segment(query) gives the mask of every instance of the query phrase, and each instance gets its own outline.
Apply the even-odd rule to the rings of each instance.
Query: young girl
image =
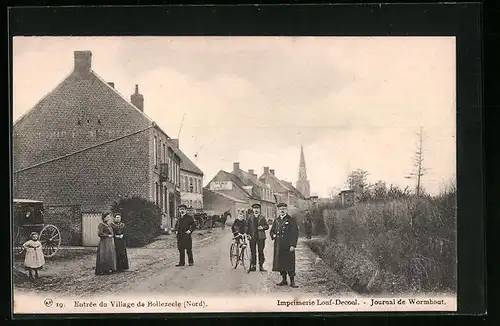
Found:
[[[121,220],[121,214],[116,214],[113,221],[112,226],[114,234],[114,239],[116,254],[116,267],[117,271],[121,271],[128,270],[129,266],[125,240],[123,238],[123,233],[125,225]]]
[[[236,237],[243,234],[246,234],[247,230],[247,223],[245,217],[245,212],[243,211],[239,211],[238,215],[234,222],[233,223],[232,228],[233,236]],[[242,244],[242,240],[240,236],[236,240],[238,245]]]
[[[32,232],[30,235],[31,239],[24,243],[23,247],[25,251],[25,255],[24,266],[28,269],[29,273],[29,280],[39,279],[38,270],[42,268],[45,263],[44,255],[42,249],[42,245],[38,238],[39,236],[37,232]],[[33,271],[35,275],[33,278]]]
[[[116,270],[116,255],[113,230],[111,226],[111,214],[102,214],[102,222],[98,226],[98,235],[100,239],[98,246],[96,262],[95,274],[97,275],[110,274]]]

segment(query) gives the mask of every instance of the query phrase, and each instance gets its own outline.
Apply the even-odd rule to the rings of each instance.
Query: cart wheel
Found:
[[[59,230],[53,225],[46,225],[40,233],[40,241],[42,245],[42,250],[45,257],[53,257],[59,248],[61,243],[61,236]]]
[[[230,249],[230,259],[231,265],[234,269],[235,268],[238,266],[238,259],[239,254],[237,245],[234,243],[232,243]]]
[[[244,270],[248,270],[249,266],[249,257],[247,249],[247,246],[243,246],[240,253],[240,259]]]

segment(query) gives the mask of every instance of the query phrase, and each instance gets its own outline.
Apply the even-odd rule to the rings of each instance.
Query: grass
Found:
[[[310,248],[324,259],[343,279],[355,292],[376,294],[411,292],[456,292],[456,193],[454,189],[433,197],[428,196],[419,198],[414,197],[393,201],[385,201],[361,203],[345,209],[324,209],[323,214],[328,236],[323,239],[308,241]]]

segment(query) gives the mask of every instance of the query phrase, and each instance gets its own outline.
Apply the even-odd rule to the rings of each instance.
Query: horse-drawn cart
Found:
[[[61,242],[61,235],[59,229],[53,225],[44,223],[44,206],[42,201],[23,199],[14,199],[12,228],[13,226],[13,244],[14,254],[20,255],[23,251],[23,243],[29,239],[32,232],[37,232],[39,235],[39,240],[42,245],[42,250],[45,257],[53,257],[59,249]]]
[[[204,229],[213,228],[220,224],[221,227],[225,227],[225,224],[228,217],[229,212],[227,211],[220,213],[212,211],[209,211],[201,209],[192,209],[187,211],[194,216],[197,229]]]

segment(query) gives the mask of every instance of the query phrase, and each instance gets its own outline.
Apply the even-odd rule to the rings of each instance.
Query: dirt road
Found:
[[[148,248],[131,249],[129,255],[131,266],[130,271],[104,276],[95,276],[92,269],[95,259],[93,255],[70,263],[65,269],[59,266],[60,270],[51,282],[41,282],[41,284],[18,286],[15,291],[44,292],[53,292],[81,297],[90,297],[99,294],[162,293],[177,294],[208,293],[212,295],[243,294],[260,294],[279,291],[296,291],[300,293],[341,293],[351,291],[335,277],[331,277],[331,271],[325,273],[325,266],[318,261],[316,256],[300,239],[296,253],[297,283],[300,287],[296,289],[289,287],[278,287],[274,284],[280,280],[279,274],[272,271],[273,244],[270,239],[266,240],[265,255],[267,260],[264,265],[268,272],[253,272],[249,273],[240,266],[236,269],[232,268],[229,259],[229,249],[232,237],[231,231],[227,228],[211,232],[209,236],[194,235],[193,248],[195,266],[175,267],[178,260],[178,252],[172,244],[164,248],[158,248],[153,245]]]

